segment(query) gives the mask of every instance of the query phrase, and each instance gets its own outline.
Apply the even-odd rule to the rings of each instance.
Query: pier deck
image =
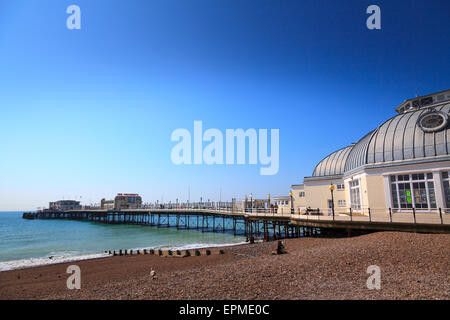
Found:
[[[280,238],[287,237],[298,237],[303,235],[314,234],[320,229],[322,234],[334,230],[344,230],[349,232],[353,230],[368,231],[396,231],[434,233],[450,233],[450,216],[441,212],[437,214],[424,213],[414,214],[400,214],[384,216],[308,215],[285,213],[278,213],[268,210],[260,210],[251,212],[227,209],[141,209],[99,210],[72,210],[61,212],[46,210],[30,213],[24,213],[23,218],[28,219],[65,219],[87,221],[111,224],[130,224],[163,227],[175,227],[179,229],[194,229],[206,232],[228,232],[237,235],[244,235],[248,237]]]

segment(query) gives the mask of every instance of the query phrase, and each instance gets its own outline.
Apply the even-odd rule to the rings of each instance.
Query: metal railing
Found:
[[[450,208],[373,208],[364,206],[358,207],[346,207],[324,208],[313,208],[309,207],[301,210],[287,207],[280,207],[262,208],[264,207],[244,208],[242,202],[206,202],[186,203],[144,204],[140,208],[134,209],[113,210],[119,212],[152,210],[159,211],[166,211],[168,210],[190,212],[212,212],[224,214],[245,215],[251,217],[259,217],[290,218],[296,220],[348,221],[406,223],[415,223],[450,224]],[[107,209],[101,210],[99,207],[87,206],[75,211],[85,210],[108,211]]]

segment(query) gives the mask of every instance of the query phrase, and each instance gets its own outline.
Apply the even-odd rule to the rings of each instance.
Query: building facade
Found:
[[[137,194],[124,194],[121,193],[117,194],[114,200],[114,209],[136,209],[141,208],[142,204],[142,198]]]
[[[53,202],[49,202],[49,209],[51,210],[58,211],[77,210],[81,209],[81,206],[79,201],[71,200],[58,200],[60,201]]]
[[[107,210],[113,210],[115,206],[114,201],[115,200],[106,200],[104,197],[100,202],[100,209]]]
[[[304,177],[304,185],[293,185],[292,189],[296,208],[304,206],[319,209],[322,213],[331,214],[334,207],[334,214],[351,214],[372,215],[384,215],[388,212],[401,213],[419,212],[424,213],[448,212],[450,207],[450,132],[449,127],[450,99],[450,89],[449,90],[407,100],[395,109],[398,114],[389,119],[363,137],[359,141],[332,153],[318,163],[311,177]],[[331,192],[330,185],[334,186]]]

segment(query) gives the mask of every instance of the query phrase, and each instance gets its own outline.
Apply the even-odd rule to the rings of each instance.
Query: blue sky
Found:
[[[138,192],[146,201],[186,199],[189,185],[192,201],[202,198],[218,200],[221,189],[223,200],[252,193],[257,197],[288,194],[291,184],[301,183],[304,176],[310,176],[316,164],[329,153],[356,141],[394,114],[394,108],[405,99],[450,88],[450,50],[450,3],[445,1],[391,1],[191,0],[106,1],[64,0],[16,1],[0,0],[0,210],[31,210],[57,199],[81,197],[84,203],[97,202],[103,197],[112,198],[117,192]],[[170,141],[171,132],[179,127],[193,131],[193,120],[202,120],[204,128],[231,129],[280,129],[280,169],[276,176],[260,176],[259,165],[174,166],[169,155],[175,143]],[[381,7],[381,30],[367,30],[365,9],[373,3]],[[79,5],[82,15],[82,30],[68,30],[66,8],[72,4]]]

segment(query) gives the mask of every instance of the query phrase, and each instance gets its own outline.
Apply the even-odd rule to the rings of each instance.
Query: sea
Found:
[[[66,220],[30,220],[22,219],[23,212],[0,212],[0,271],[4,271],[49,264],[97,258],[108,256],[104,251],[126,249],[188,249],[235,245],[245,243],[245,237],[226,233],[203,232],[195,230],[178,230],[174,228],[161,228],[150,226],[104,224],[84,221]]]

